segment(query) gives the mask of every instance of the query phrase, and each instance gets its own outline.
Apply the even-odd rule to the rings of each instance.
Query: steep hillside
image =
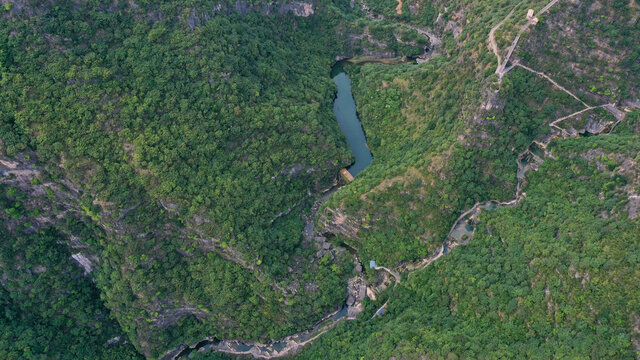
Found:
[[[2,112],[0,153],[10,157],[2,165],[3,182],[12,182],[13,167],[37,168],[33,179],[17,179],[22,186],[37,180],[62,189],[50,201],[101,227],[104,234],[100,241],[90,237],[79,238],[94,256],[86,257],[103,300],[139,351],[153,357],[175,346],[207,336],[258,338],[285,335],[310,325],[344,301],[346,266],[352,266],[342,252],[326,251],[318,256],[312,239],[302,239],[304,215],[316,197],[333,184],[339,168],[351,161],[330,109],[334,86],[327,74],[339,47],[330,35],[335,31],[327,16],[307,17],[286,13],[267,16],[253,11],[230,11],[223,16],[204,15],[207,4],[191,10],[183,4],[89,3],[66,2],[44,3],[24,1],[6,7],[1,19]],[[68,214],[48,213],[49,218],[34,223],[32,213],[11,211],[40,231]],[[21,162],[28,149],[38,153]]]
[[[359,358],[384,359],[392,357],[409,359],[432,358],[529,358],[542,359],[570,357],[632,359],[640,347],[640,334],[637,330],[640,306],[636,283],[640,254],[638,213],[629,211],[628,190],[638,186],[638,174],[633,164],[638,161],[640,140],[637,135],[620,134],[600,137],[570,139],[557,143],[551,150],[556,158],[546,160],[538,171],[533,173],[525,190],[527,195],[518,207],[483,212],[473,240],[400,283],[389,300],[384,317],[370,318],[383,300],[371,305],[359,322],[343,324],[304,353],[299,358]]]
[[[402,3],[403,14],[390,2],[361,2],[370,18],[428,28],[443,36],[440,51],[425,64],[389,67],[375,64],[349,69],[354,81],[354,93],[374,157],[371,168],[329,200],[318,222],[327,235],[357,248],[361,258],[410,276],[381,294],[356,323],[344,325],[304,353],[302,357],[377,358],[510,358],[589,357],[630,358],[638,350],[637,315],[638,305],[628,291],[634,286],[636,258],[622,253],[637,247],[637,173],[631,169],[637,160],[637,87],[636,72],[638,43],[631,35],[639,22],[635,2],[504,2],[496,6],[469,1]],[[568,286],[551,300],[541,303],[536,285],[539,279]],[[596,287],[589,291],[585,281],[570,289],[567,273],[583,280],[585,273],[603,276]],[[378,284],[380,271],[370,269],[368,280]],[[592,346],[605,332],[609,343]],[[514,207],[490,212],[498,203]],[[559,238],[575,247],[558,248]],[[613,135],[594,138],[585,137],[614,131]],[[461,243],[445,260],[436,260]],[[541,267],[533,265],[541,259],[552,258]],[[605,256],[594,248],[617,252]],[[602,260],[577,261],[594,255]],[[529,290],[509,288],[520,283]],[[430,269],[414,274],[423,264]],[[551,296],[547,286],[542,298]],[[600,274],[604,261],[610,265]],[[592,302],[585,302],[592,292]]]
[[[640,72],[640,7],[636,1],[507,0],[203,1],[76,1],[0,0],[0,301],[6,309],[0,316],[0,353],[9,358],[60,357],[138,358],[227,357],[212,349],[241,356],[321,358],[634,358],[640,350],[640,306],[637,292],[639,240]],[[354,161],[332,111],[336,88],[329,74],[337,61],[343,60],[373,162],[348,184],[337,173]]]

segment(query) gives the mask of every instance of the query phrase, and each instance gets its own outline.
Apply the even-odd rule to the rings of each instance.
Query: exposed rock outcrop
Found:
[[[84,274],[87,275],[95,268],[95,265],[98,261],[97,257],[93,256],[88,256],[82,253],[77,253],[72,255],[72,257],[84,270]]]
[[[312,2],[294,1],[290,3],[280,2],[253,2],[251,3],[245,0],[237,0],[233,9],[236,12],[240,14],[245,14],[256,11],[266,15],[277,13],[283,15],[289,13],[293,14],[294,16],[307,17],[315,13],[315,7]],[[223,10],[219,8],[218,11]]]
[[[585,125],[585,127],[583,131],[578,130],[581,133],[585,132],[585,131],[592,134],[596,134],[600,133],[605,130],[605,128],[611,124],[611,122],[606,121],[602,119],[596,119],[590,118]]]
[[[314,4],[307,2],[295,1],[291,3],[285,3],[280,6],[279,11],[280,14],[284,14],[290,12],[296,16],[307,17],[314,14]]]
[[[351,238],[355,236],[358,232],[360,227],[359,223],[356,219],[345,214],[338,209],[334,210],[327,207],[322,215],[320,216],[319,223],[323,232],[329,232],[333,234],[340,234],[346,237]]]

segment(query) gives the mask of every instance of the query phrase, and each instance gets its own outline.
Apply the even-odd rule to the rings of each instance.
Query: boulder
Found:
[[[347,298],[346,302],[347,306],[352,306],[355,302],[355,297],[354,299],[353,295],[349,294],[349,296]]]

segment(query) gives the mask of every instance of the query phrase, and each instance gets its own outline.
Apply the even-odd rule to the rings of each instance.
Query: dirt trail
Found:
[[[377,270],[384,270],[394,277],[398,283],[401,281],[401,277],[399,273],[388,268],[383,266],[375,266],[374,269]]]
[[[498,75],[500,82],[503,77],[512,67],[506,68],[514,50],[518,43],[521,36],[532,24],[537,23],[539,17],[548,11],[548,10],[560,0],[553,0],[545,6],[522,26],[509,48],[505,57],[501,62],[499,54],[499,50],[495,41],[495,32],[512,14],[515,9],[520,3],[516,5],[512,11],[497,25],[490,30],[489,38],[491,46],[498,59],[498,66],[495,73]]]
[[[573,117],[593,109],[603,107],[607,105],[603,105],[601,106],[590,106],[583,109],[572,114],[563,117],[556,120],[551,123],[550,122],[550,126],[557,127],[557,123],[561,122],[562,121]]]
[[[523,200],[526,195],[523,191],[526,181],[526,175],[528,171],[537,169],[544,158],[533,153],[530,149],[532,145],[540,146],[545,152],[544,157],[553,156],[546,151],[548,146],[554,138],[568,138],[572,136],[557,125],[562,121],[593,109],[604,108],[614,115],[618,120],[608,132],[600,132],[606,135],[610,134],[618,123],[624,119],[624,113],[617,109],[615,104],[607,104],[596,106],[589,105],[545,74],[516,62],[509,68],[505,68],[522,34],[535,20],[530,20],[521,28],[511,45],[504,61],[501,59],[495,38],[495,33],[520,4],[519,2],[501,22],[492,28],[489,34],[490,47],[498,59],[498,67],[495,73],[499,75],[500,82],[505,74],[514,67],[518,66],[546,79],[555,86],[581,103],[585,108],[566,116],[556,119],[549,124],[552,130],[551,135],[542,140],[533,140],[526,150],[519,154],[516,159],[518,163],[517,180],[515,195],[512,200],[503,202],[496,200],[490,200],[482,203],[478,202],[471,208],[463,212],[453,224],[446,239],[440,247],[427,257],[417,261],[403,263],[395,267],[396,271],[383,266],[377,266],[373,269],[386,271],[396,279],[395,288],[401,281],[400,273],[405,272],[411,275],[415,272],[423,270],[453,249],[472,240],[474,229],[471,233],[471,237],[461,243],[451,235],[461,226],[466,226],[469,221],[476,222],[482,210],[516,206]],[[343,319],[352,320],[356,318],[351,316],[335,318],[338,311],[325,316],[311,331],[304,331],[267,344],[244,342],[237,340],[218,342],[217,351],[238,355],[250,355],[256,358],[263,358],[268,359],[288,356],[294,353],[301,347],[313,341],[332,328]],[[404,26],[411,28],[430,38],[433,47],[441,44],[441,40],[437,36],[428,30],[422,29],[409,24],[399,23]],[[168,352],[161,358],[172,360],[182,356],[187,347],[183,346]],[[316,213],[320,204],[327,200],[336,189],[335,188],[325,194],[314,204],[312,215]],[[534,18],[543,14],[560,0],[553,0],[537,13]],[[314,231],[312,226],[305,226],[305,236],[311,237]],[[272,347],[276,343],[287,343],[283,349],[277,351]],[[248,350],[237,351],[231,345],[249,346]],[[388,299],[374,314],[372,318],[376,317],[381,309],[385,309],[389,301]],[[523,160],[529,157],[533,159],[533,164]],[[305,335],[312,333],[314,335],[305,339]],[[199,343],[189,348],[196,349]],[[202,341],[213,341],[213,339],[205,339]]]
[[[610,104],[606,104],[598,106],[590,106],[583,109],[567,116],[557,119],[548,125],[555,128],[560,131],[566,136],[568,132],[557,124],[562,121],[576,116],[588,111],[599,108],[603,108],[608,110],[613,109],[609,112],[614,112],[618,111],[614,104],[608,103]],[[618,119],[612,127],[609,133],[611,133],[615,128],[624,118],[624,116]]]
[[[396,8],[396,13],[400,15],[403,13],[402,6],[403,8],[403,1],[401,0],[397,0],[398,4]]]
[[[590,106],[579,98],[574,94],[562,86],[545,74],[537,71],[522,64],[518,62],[517,61],[514,65],[522,68],[546,79],[550,82],[555,86],[569,95],[578,101],[586,107],[590,107]]]
[[[499,51],[497,44],[495,40],[495,33],[504,23],[504,22],[510,18],[515,10],[521,3],[520,2],[513,8],[503,20],[496,25],[490,30],[489,35],[490,46],[493,52],[497,58],[498,65],[496,71],[496,75],[503,69],[502,64],[502,60],[500,56]]]
[[[381,266],[374,267],[389,272],[396,280],[395,288],[401,281],[400,272],[406,272],[410,275],[414,273],[425,269],[434,262],[446,254],[453,249],[472,240],[473,232],[469,238],[463,242],[458,241],[451,236],[459,226],[465,226],[468,221],[476,222],[478,217],[483,209],[517,206],[526,195],[522,190],[526,181],[526,173],[531,170],[537,170],[538,164],[523,164],[522,160],[529,155],[540,162],[545,160],[528,149],[517,156],[518,165],[518,180],[514,199],[504,202],[493,200],[475,204],[472,208],[464,212],[454,223],[444,243],[434,252],[429,256],[421,260],[405,263],[396,267],[397,271]],[[250,355],[256,358],[268,359],[289,356],[305,345],[310,343],[331,329],[339,322],[343,320],[354,320],[355,316],[344,316],[336,317],[337,311],[326,316],[311,331],[304,331],[267,344],[229,340],[219,342],[214,346],[217,351],[238,355]],[[586,108],[572,114],[556,119],[548,125],[552,128],[552,135],[541,141],[535,140],[530,144],[536,144],[545,150],[545,157],[547,147],[552,140],[559,137],[564,138],[572,137],[556,125],[563,120],[595,108],[604,108],[613,106],[612,103],[598,106]],[[182,346],[166,353],[161,359],[176,359],[183,356],[185,351],[194,351],[203,342],[212,342],[216,340],[208,338],[190,347]],[[378,316],[379,311],[386,308],[390,300],[387,300],[374,314],[372,318]],[[281,350],[275,350],[275,344],[285,344]],[[610,129],[606,134],[612,133]],[[236,350],[240,348],[245,350]]]
[[[556,4],[559,0],[553,0],[549,3],[542,9],[537,13],[530,19],[528,20],[526,24],[522,26],[516,37],[512,43],[509,49],[506,57],[505,57],[503,66],[507,64],[514,50],[517,45],[522,34],[535,22],[537,23],[539,17],[548,11],[552,6]]]

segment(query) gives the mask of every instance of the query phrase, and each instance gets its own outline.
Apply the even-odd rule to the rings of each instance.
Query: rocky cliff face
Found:
[[[315,13],[314,6],[312,2],[295,1],[290,3],[284,3],[275,1],[267,2],[255,2],[249,3],[245,0],[237,0],[233,9],[241,14],[246,14],[255,11],[266,15],[273,14],[287,14],[289,13],[298,16],[307,17]]]
[[[280,6],[279,11],[281,14],[290,12],[297,16],[307,17],[314,14],[314,7],[313,3],[307,2],[294,1],[293,3],[289,4],[285,3]]]
[[[343,236],[347,238],[355,238],[359,230],[360,224],[358,220],[352,216],[345,214],[339,209],[331,209],[327,207],[318,218],[319,227],[319,231]]]
[[[43,167],[38,165],[38,159],[35,153],[30,152],[19,154],[13,158],[9,158],[0,156],[0,197],[10,205],[0,211],[0,231],[6,231],[17,234],[19,233],[30,234],[41,232],[51,227],[60,228],[67,239],[66,244],[72,256],[66,259],[70,262],[74,262],[83,269],[85,277],[97,267],[100,261],[96,250],[87,243],[87,235],[83,236],[67,224],[75,221],[79,222],[83,221],[80,207],[77,203],[78,195],[76,190],[59,181],[51,181],[45,174]]]
[[[228,14],[232,13],[247,14],[251,12],[258,12],[266,15],[275,14],[285,15],[290,14],[295,16],[306,17],[313,15],[315,13],[316,3],[308,1],[295,1],[291,2],[273,1],[254,1],[250,2],[246,0],[233,0],[228,2],[222,1],[212,7],[196,7],[189,9],[191,14],[190,16],[189,25],[193,26],[202,19],[207,19],[212,16],[218,14]],[[0,12],[0,16],[33,16],[42,12],[42,7],[36,5],[26,0],[0,0],[0,6],[4,11]],[[145,12],[148,18],[155,21],[160,20],[164,18],[163,12],[154,5],[140,5],[134,0],[128,0],[125,6],[131,11],[136,11]],[[111,11],[117,11],[122,6],[118,0],[114,0],[111,5],[105,6]]]

